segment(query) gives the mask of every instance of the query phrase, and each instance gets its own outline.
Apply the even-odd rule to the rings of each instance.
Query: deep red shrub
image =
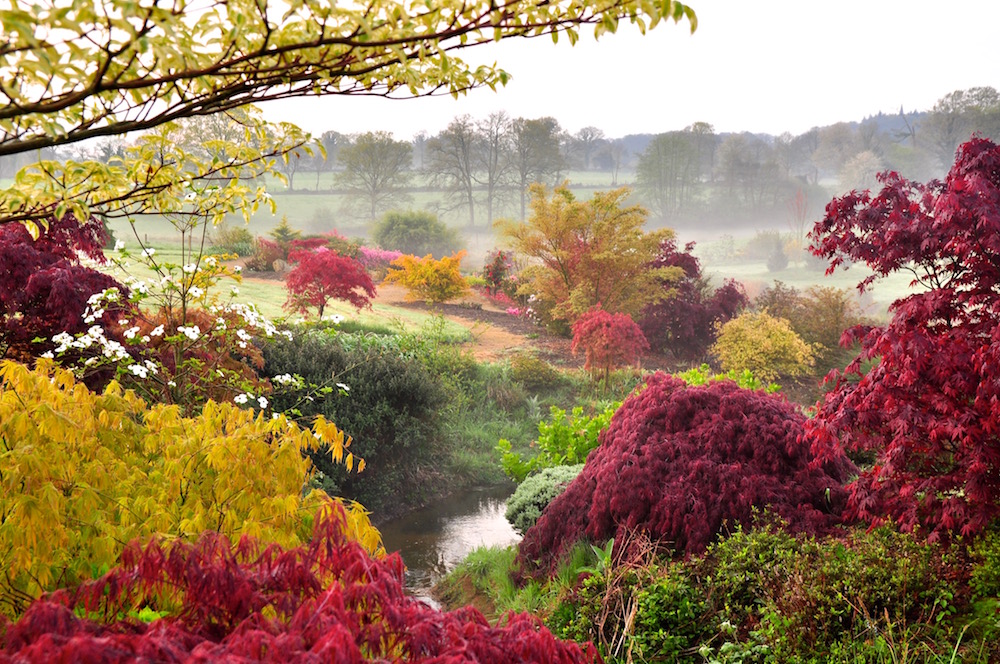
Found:
[[[129,290],[112,277],[80,264],[79,252],[94,261],[104,263],[103,246],[107,235],[100,221],[93,218],[81,224],[70,214],[59,220],[51,220],[37,239],[33,239],[22,224],[3,224],[0,228],[0,355],[24,360],[50,350],[56,345],[52,342],[32,343],[35,338],[49,339],[62,331],[72,334],[84,331],[95,323],[83,321],[90,296],[113,287],[120,289],[123,303]],[[113,328],[121,311],[108,307],[98,322],[107,329]]]
[[[404,593],[402,561],[397,554],[375,561],[359,545],[344,538],[342,510],[335,505],[318,521],[311,542],[302,547],[286,551],[275,545],[265,547],[246,537],[233,549],[225,538],[207,531],[197,543],[133,545],[123,554],[121,566],[73,593],[65,591],[35,603],[0,639],[0,663],[71,661],[116,662],[146,661],[235,662],[257,661],[362,663],[391,661],[453,663],[474,661],[504,663],[537,662],[571,663],[600,661],[594,649],[558,640],[530,614],[509,615],[502,626],[491,627],[479,611],[469,607],[444,614]],[[165,596],[180,604],[176,615],[147,625],[124,619],[106,623],[78,618],[73,611],[86,608],[91,616],[113,617],[136,606],[154,606]]]
[[[890,322],[884,327],[858,327],[845,333],[845,340],[862,342],[860,357],[849,365],[807,429],[818,455],[839,454],[840,446],[876,452],[876,462],[850,486],[849,512],[874,524],[890,519],[906,531],[921,527],[933,540],[953,530],[972,535],[1000,517],[1000,147],[985,139],[974,139],[959,147],[955,164],[943,182],[913,183],[891,172],[880,175],[881,192],[855,192],[833,200],[811,234],[813,252],[831,261],[828,272],[845,262],[866,262],[874,273],[858,286],[863,292],[877,277],[900,271],[911,272],[922,291],[892,302]],[[867,362],[878,360],[866,374]]]
[[[838,523],[847,494],[842,485],[854,467],[844,456],[821,468],[812,468],[809,444],[800,442],[805,417],[782,397],[740,388],[730,380],[689,387],[683,381],[659,372],[649,377],[644,389],[625,400],[602,435],[599,447],[589,456],[582,472],[548,507],[520,544],[519,558],[526,569],[549,569],[566,549],[582,538],[600,542],[639,529],[679,552],[701,552],[724,527],[752,523],[752,510],[767,508],[788,522],[792,530],[818,533]]]
[[[745,290],[737,281],[727,279],[719,289],[714,289],[702,276],[700,262],[693,254],[694,242],[688,243],[682,252],[678,250],[675,240],[670,239],[663,242],[653,267],[678,267],[683,269],[684,277],[663,285],[674,292],[671,297],[646,307],[639,322],[641,328],[652,349],[658,352],[670,353],[679,360],[693,362],[703,360],[716,338],[716,326],[737,316],[750,303]]]

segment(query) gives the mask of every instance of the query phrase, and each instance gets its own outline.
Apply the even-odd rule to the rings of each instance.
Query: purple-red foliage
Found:
[[[792,530],[819,533],[837,524],[847,495],[842,485],[854,466],[844,457],[814,468],[808,443],[800,442],[805,417],[781,396],[743,389],[727,380],[694,387],[661,372],[649,377],[645,388],[627,399],[614,415],[578,477],[548,506],[520,544],[519,558],[525,569],[552,569],[561,554],[577,540],[605,541],[613,537],[618,541],[634,530],[646,531],[653,540],[685,553],[701,552],[726,527],[751,524],[754,508],[767,509],[784,519]]]
[[[858,327],[845,332],[844,341],[861,341],[862,352],[839,379],[807,430],[815,450],[823,459],[845,447],[876,452],[876,462],[850,486],[849,513],[875,524],[890,519],[907,531],[921,526],[932,540],[955,530],[972,535],[1000,516],[1000,146],[978,137],[959,147],[955,164],[943,182],[913,183],[891,172],[880,175],[881,192],[853,192],[828,204],[825,217],[812,230],[812,253],[830,260],[829,273],[845,261],[864,261],[875,273],[858,286],[863,292],[877,277],[901,270],[910,271],[924,290],[891,303],[891,321],[884,327]],[[879,360],[864,374],[863,362]]]
[[[601,373],[607,378],[611,370],[617,367],[635,363],[649,347],[647,342],[640,329],[628,314],[606,312],[598,304],[583,314],[572,326],[573,338],[571,348],[575,354],[581,347],[585,353],[585,369]]]
[[[0,664],[11,662],[97,661],[104,662],[159,661],[212,662],[319,662],[354,663],[396,661],[438,663],[490,662],[503,663],[538,662],[567,663],[600,661],[594,647],[559,641],[530,614],[509,614],[504,625],[493,627],[471,606],[444,614],[405,594],[404,567],[397,553],[378,561],[343,536],[343,512],[333,508],[317,521],[312,541],[300,548],[285,550],[244,538],[234,549],[224,537],[207,531],[197,543],[130,545],[119,567],[75,592],[63,591],[34,603],[0,641]],[[179,613],[147,625],[128,620],[101,623],[76,617],[73,608],[85,608],[93,615],[113,616],[147,602],[153,607],[164,593],[181,603]]]
[[[70,215],[58,220],[50,220],[47,228],[34,241],[22,224],[5,224],[0,227],[0,353],[25,359],[52,349],[53,343],[31,343],[37,337],[48,339],[63,331],[73,334],[84,331],[92,324],[83,321],[88,298],[94,294],[115,286],[121,291],[123,299],[128,297],[128,289],[112,277],[80,264],[78,252],[100,263],[105,263],[102,247],[108,238],[102,224],[95,217],[82,224]],[[120,311],[107,308],[101,322],[108,329],[112,329]]]
[[[669,352],[679,360],[693,362],[703,359],[716,338],[716,326],[732,319],[750,303],[743,285],[728,278],[721,287],[713,291],[708,283],[702,276],[700,262],[692,253],[694,242],[686,244],[683,251],[678,250],[675,240],[667,239],[661,245],[660,253],[652,267],[678,267],[683,269],[684,277],[663,286],[674,291],[672,297],[646,307],[640,321],[640,326],[651,347],[658,352]]]
[[[357,261],[321,247],[315,250],[304,250],[294,251],[289,254],[289,259],[296,264],[286,277],[286,285],[289,295],[285,307],[305,312],[311,307],[316,307],[321,318],[327,302],[332,299],[345,300],[359,309],[372,306],[370,301],[376,294],[374,283],[363,266]]]

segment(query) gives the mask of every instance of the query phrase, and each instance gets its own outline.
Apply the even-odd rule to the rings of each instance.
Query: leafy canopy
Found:
[[[814,352],[792,329],[787,320],[773,317],[766,312],[746,312],[718,327],[717,339],[710,351],[719,358],[724,371],[741,371],[748,370],[764,381],[772,381],[781,376],[798,376],[806,373],[814,363]]]
[[[333,460],[352,468],[356,461],[348,450],[350,439],[324,418],[317,417],[310,432],[280,416],[274,418],[225,403],[208,402],[194,417],[184,417],[177,406],[151,405],[113,383],[100,395],[90,391],[67,372],[42,359],[34,371],[14,362],[0,362],[0,441],[4,469],[0,477],[0,567],[6,572],[0,580],[0,613],[15,615],[39,594],[92,577],[116,561],[125,544],[138,537],[194,538],[207,528],[235,540],[247,534],[292,547],[308,539],[314,514],[329,499],[320,491],[304,492],[311,465],[304,454],[326,445]],[[353,532],[375,552],[381,544],[365,518]]]
[[[679,275],[679,269],[651,267],[661,242],[672,237],[672,232],[666,229],[646,233],[642,229],[648,212],[639,206],[622,207],[630,192],[627,188],[595,193],[591,201],[577,201],[565,183],[551,192],[541,185],[532,186],[531,215],[527,222],[519,223],[508,221],[498,223],[498,230],[519,255],[532,262],[522,272],[524,282],[520,290],[524,295],[535,295],[537,307],[548,322],[560,322],[567,326],[591,307],[600,304],[607,312],[637,315],[645,305],[667,297],[660,282]]]
[[[311,251],[303,250],[290,252],[289,259],[296,264],[285,279],[289,295],[285,307],[305,313],[314,306],[318,311],[318,315],[321,319],[326,305],[330,299],[344,300],[359,309],[371,307],[371,300],[376,294],[375,286],[363,266],[357,261],[321,247]]]
[[[854,192],[833,200],[811,233],[813,253],[830,261],[828,272],[845,262],[866,262],[874,273],[858,286],[865,291],[878,277],[899,271],[910,272],[922,290],[891,303],[892,318],[885,327],[855,327],[845,337],[862,342],[860,356],[849,365],[808,428],[816,450],[823,454],[835,453],[839,446],[876,452],[876,463],[851,485],[850,509],[856,516],[874,523],[891,520],[906,530],[921,528],[935,539],[955,530],[967,535],[982,530],[1000,514],[1000,324],[1000,146],[982,138],[963,143],[945,180],[916,184],[890,172],[880,175],[880,192]],[[865,374],[863,362],[879,361]]]

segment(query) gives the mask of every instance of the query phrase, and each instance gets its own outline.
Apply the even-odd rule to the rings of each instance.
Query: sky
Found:
[[[329,130],[345,133],[384,130],[403,140],[422,130],[434,135],[463,113],[479,119],[500,110],[519,118],[554,117],[571,134],[591,125],[610,137],[677,130],[699,121],[711,123],[717,132],[803,133],[813,127],[860,119],[881,112],[929,110],[939,98],[952,91],[981,86],[1000,87],[1000,56],[997,51],[1000,1],[984,0],[688,0],[700,22],[693,35],[688,24],[663,23],[644,36],[630,26],[595,41],[589,33],[573,47],[565,39],[554,45],[550,38],[508,40],[467,50],[463,57],[470,62],[496,64],[513,76],[506,87],[477,89],[456,100],[450,97],[395,100],[346,96],[269,102],[262,106],[267,119],[292,122],[316,134]]]

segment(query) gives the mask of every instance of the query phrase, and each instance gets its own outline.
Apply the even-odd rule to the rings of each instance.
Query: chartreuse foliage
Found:
[[[792,529],[818,533],[838,523],[847,496],[842,485],[854,466],[842,456],[823,467],[814,467],[808,443],[800,442],[805,417],[783,398],[760,391],[743,389],[726,380],[695,387],[659,372],[648,378],[645,388],[630,396],[617,411],[601,437],[601,445],[589,456],[581,474],[546,510],[520,543],[520,559],[527,569],[552,569],[567,546],[583,538],[598,542],[620,537],[631,529],[645,529],[655,542],[680,552],[701,552],[724,528],[750,522],[754,509],[768,507],[788,521]]]
[[[310,539],[294,549],[243,537],[235,547],[224,537],[207,531],[196,544],[152,542],[144,548],[136,544],[125,550],[120,567],[75,592],[63,592],[52,598],[36,602],[17,624],[10,626],[0,642],[0,663],[16,661],[273,661],[287,662],[316,661],[357,664],[394,661],[445,664],[472,662],[573,664],[600,661],[592,647],[561,641],[529,614],[510,614],[502,624],[494,627],[474,607],[443,613],[405,593],[403,564],[397,553],[378,561],[343,533],[349,527],[342,509],[323,509]],[[80,618],[74,612],[112,620],[137,606],[179,605],[175,615],[146,625],[121,620],[104,624]]]
[[[806,373],[814,363],[813,351],[791,328],[787,320],[773,317],[765,312],[748,313],[740,315],[720,326],[717,339],[711,350],[719,359],[725,371],[738,371],[749,370],[764,381],[772,381],[781,376],[798,376]]]
[[[460,273],[460,263],[466,252],[462,251],[436,260],[429,254],[421,258],[405,254],[393,261],[385,278],[385,283],[398,283],[407,288],[407,300],[422,300],[428,303],[445,302],[463,295],[469,291],[468,283]]]
[[[246,534],[291,547],[308,540],[315,513],[328,499],[320,492],[302,492],[311,468],[304,454],[326,444],[334,459],[348,467],[364,465],[347,451],[351,441],[328,420],[317,418],[310,432],[281,417],[269,418],[227,403],[208,402],[197,416],[184,417],[176,406],[149,405],[114,382],[101,394],[91,392],[67,372],[42,359],[34,371],[12,361],[0,364],[0,451],[3,469],[0,479],[0,568],[6,571],[0,580],[0,612],[15,616],[40,593],[88,579],[116,562],[126,542],[155,535],[167,538],[193,538],[210,529],[234,540]],[[359,506],[350,507],[348,523],[354,537],[374,553],[380,549],[380,538]]]
[[[501,454],[501,464],[505,473],[520,484],[530,474],[545,468],[580,464],[585,462],[590,452],[597,447],[599,435],[608,425],[615,411],[621,404],[617,402],[611,404],[601,412],[585,415],[583,406],[575,407],[568,416],[566,411],[554,406],[550,408],[549,421],[540,421],[538,425],[538,438],[534,445],[537,449],[537,454],[528,460],[513,452],[511,442],[501,438],[496,448]]]

